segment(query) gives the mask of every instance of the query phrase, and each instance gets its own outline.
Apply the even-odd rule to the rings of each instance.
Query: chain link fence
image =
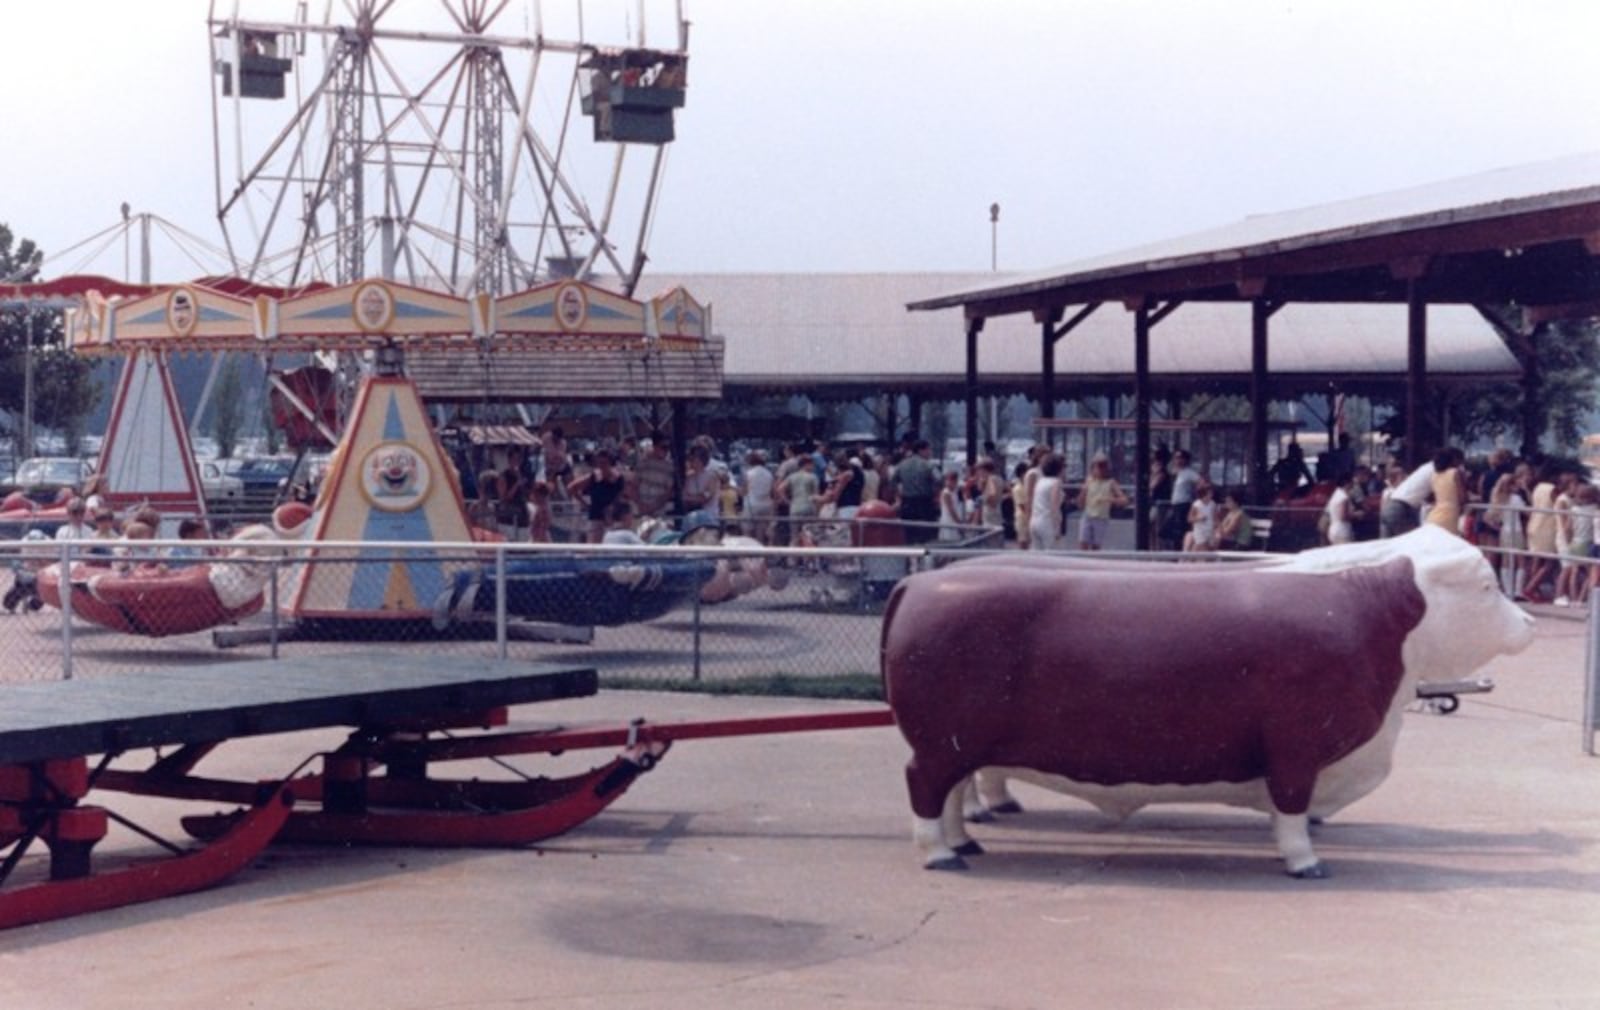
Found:
[[[126,674],[167,666],[381,648],[590,664],[614,684],[733,681],[751,678],[877,675],[881,611],[893,585],[908,573],[1006,546],[997,528],[909,529],[904,523],[808,518],[766,532],[807,547],[757,547],[731,536],[720,546],[619,547],[582,545],[299,543],[272,540],[96,542],[0,541],[5,597],[0,623],[0,681],[30,681]],[[1496,560],[1508,595],[1553,593],[1558,561],[1587,568],[1593,561],[1506,545],[1484,549]],[[1170,555],[1109,551],[1098,556],[1194,562],[1241,559],[1249,554]],[[908,539],[926,543],[897,547],[862,546]]]
[[[808,547],[692,546],[615,547],[578,545],[327,543],[311,545],[277,541],[0,542],[0,562],[9,572],[6,613],[0,613],[0,681],[28,681],[120,675],[173,664],[239,661],[377,647],[590,664],[615,683],[877,674],[879,625],[889,590],[904,575],[951,557],[1004,547],[998,530],[968,526],[951,539],[917,547],[863,548],[873,537],[865,521],[818,520],[805,522]]]

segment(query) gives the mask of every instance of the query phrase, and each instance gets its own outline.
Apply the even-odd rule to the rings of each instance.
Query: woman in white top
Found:
[[[961,526],[964,514],[959,493],[959,476],[952,470],[945,474],[939,494],[940,512],[938,539],[943,542],[953,542],[961,539]]]
[[[766,467],[764,454],[759,451],[752,451],[746,456],[744,511],[748,524],[747,534],[764,544],[768,542],[770,524],[775,512],[773,493],[774,479],[772,472]]]
[[[980,483],[980,517],[982,525],[994,528],[1003,527],[1003,515],[1001,509],[1001,503],[1007,491],[997,473],[995,464],[990,459],[983,459],[976,465]]]
[[[1039,475],[1034,485],[1029,511],[1029,539],[1031,550],[1050,550],[1060,546],[1064,494],[1061,477],[1063,462],[1061,457],[1053,453],[1048,453],[1039,468]]]
[[[1347,485],[1338,485],[1324,508],[1327,519],[1327,536],[1329,544],[1346,544],[1355,541],[1351,511],[1352,501]]]

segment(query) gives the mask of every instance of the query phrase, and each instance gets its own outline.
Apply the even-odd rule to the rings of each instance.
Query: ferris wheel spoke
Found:
[[[410,234],[435,169],[439,153],[437,147],[430,146],[410,202],[400,223],[400,229],[397,241],[405,248],[410,248]],[[456,67],[457,73],[439,127],[440,134],[449,128],[450,118],[457,107],[461,91],[467,79],[464,65],[459,61],[459,54],[452,60],[451,65]]]
[[[467,23],[461,16],[457,14],[455,7],[450,2],[450,0],[439,0],[439,4],[449,16],[455,24],[458,30],[464,34],[472,32]]]
[[[390,84],[396,88],[399,96],[412,111],[415,121],[429,137],[451,173],[456,179],[465,198],[473,203],[480,214],[489,210],[481,203],[481,195],[476,193],[457,156],[452,152],[421,110],[419,101],[405,85],[398,72],[380,48],[374,45],[369,48],[388,76]]]
[[[568,92],[549,177],[531,143],[519,143],[516,147],[519,162],[521,153],[526,149],[543,198],[543,206],[540,236],[534,262],[541,262],[545,237],[552,228],[561,246],[561,255],[569,261],[575,260],[566,225],[562,221],[553,183],[553,177],[558,174],[564,152],[571,120],[572,110],[578,87],[578,68],[575,62],[569,83]],[[534,136],[530,121],[532,92],[539,63],[536,55],[523,100],[514,107],[518,122],[518,135],[528,139]],[[502,61],[500,68],[506,93],[515,101],[508,70]]]
[[[600,249],[605,250],[603,238],[581,197],[572,186],[549,151],[535,133],[530,129],[524,131],[523,136],[536,160],[543,159],[544,167],[548,171],[551,185],[546,191],[552,205],[554,204],[554,189],[559,189],[568,202],[569,208],[582,224],[588,235],[594,239]],[[607,256],[620,273],[621,269],[614,255],[607,252]]]
[[[632,297],[638,285],[647,259],[645,251],[653,221],[653,214],[659,192],[667,149],[663,146],[656,149],[644,207],[641,212],[638,235],[633,248],[633,267],[626,276],[622,293],[628,297]]]

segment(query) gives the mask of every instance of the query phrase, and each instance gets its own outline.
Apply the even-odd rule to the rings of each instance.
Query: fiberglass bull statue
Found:
[[[1324,548],[1245,570],[1181,565],[1141,574],[1121,568],[1009,564],[1001,557],[962,563],[906,579],[891,595],[882,630],[882,669],[888,701],[913,754],[906,771],[917,843],[929,868],[958,869],[982,848],[967,836],[962,814],[963,787],[978,769],[997,769],[1047,784],[1122,817],[1152,802],[1218,802],[1268,811],[1285,868],[1295,877],[1325,876],[1310,841],[1308,819],[1330,815],[1373,790],[1387,776],[1402,717],[1418,679],[1460,679],[1496,655],[1521,651],[1532,639],[1532,619],[1504,598],[1482,554],[1461,539],[1431,527],[1392,540]],[[996,642],[1005,644],[1012,662],[995,662]]]

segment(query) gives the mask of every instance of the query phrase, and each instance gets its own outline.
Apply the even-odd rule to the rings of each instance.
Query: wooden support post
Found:
[[[1408,356],[1407,360],[1406,409],[1406,425],[1404,455],[1408,469],[1415,468],[1425,460],[1425,451],[1422,445],[1423,425],[1423,413],[1426,391],[1426,357],[1427,343],[1426,314],[1427,304],[1422,294],[1420,279],[1407,280]]]
[[[1514,314],[1519,317],[1515,326],[1494,307],[1480,304],[1475,306],[1480,315],[1493,327],[1521,369],[1519,414],[1521,425],[1521,454],[1528,459],[1538,454],[1540,440],[1546,424],[1543,408],[1543,374],[1538,361],[1536,336],[1539,324],[1530,319],[1531,313],[1519,309]]]
[[[1040,401],[1040,415],[1047,419],[1054,419],[1057,396],[1055,377],[1055,344],[1094,313],[1102,303],[1094,302],[1085,305],[1070,318],[1058,325],[1056,321],[1062,312],[1059,308],[1046,313],[1036,314],[1035,318],[1041,325],[1042,378]]]
[[[1520,405],[1521,435],[1520,455],[1525,459],[1532,459],[1539,454],[1541,437],[1545,426],[1545,415],[1543,409],[1543,376],[1535,353],[1530,353],[1522,363],[1522,373],[1520,383],[1521,401]],[[1530,334],[1529,343],[1533,343],[1534,339]]]
[[[978,336],[986,322],[982,316],[968,320],[966,332],[966,367],[965,412],[967,466],[969,470],[976,464],[978,432]]]
[[[1055,349],[1056,337],[1052,322],[1047,318],[1041,325],[1042,361],[1042,376],[1040,400],[1040,416],[1045,419],[1054,419],[1056,398],[1055,385]]]
[[[1149,353],[1150,317],[1147,302],[1141,301],[1135,311],[1135,377],[1134,387],[1136,476],[1135,497],[1136,549],[1145,550],[1150,548],[1150,526],[1148,518],[1151,506],[1148,477],[1151,458],[1151,399],[1149,385]]]
[[[1251,504],[1258,506],[1267,505],[1270,495],[1267,453],[1269,400],[1268,385],[1268,324],[1273,309],[1261,298],[1252,301],[1252,311],[1250,399],[1250,470]]]

